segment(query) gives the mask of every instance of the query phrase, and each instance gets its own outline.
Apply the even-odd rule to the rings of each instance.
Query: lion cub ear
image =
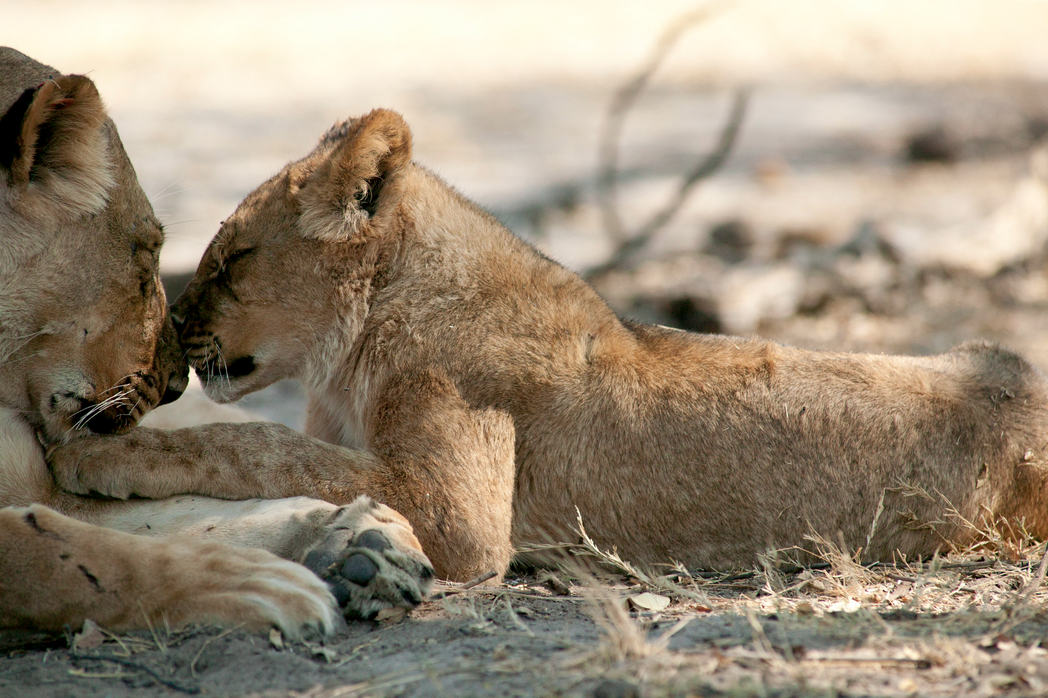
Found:
[[[319,165],[303,186],[298,196],[301,214],[300,229],[308,236],[330,241],[349,241],[374,216],[388,199],[388,183],[411,162],[411,133],[404,119],[392,110],[377,109],[362,117],[346,123],[340,141],[323,163]],[[335,129],[324,140],[339,139],[339,130]]]
[[[0,176],[4,176],[13,196],[9,199],[13,208],[27,216],[49,215],[60,218],[73,218],[80,215],[97,213],[105,206],[108,192],[114,183],[114,170],[107,148],[107,140],[103,128],[107,118],[103,103],[92,81],[83,76],[70,75],[47,80],[37,87],[27,89],[0,119]]]

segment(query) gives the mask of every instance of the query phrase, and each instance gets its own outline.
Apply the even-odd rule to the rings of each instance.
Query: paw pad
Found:
[[[359,553],[350,556],[346,559],[341,568],[341,574],[342,578],[362,586],[368,585],[378,572],[378,565],[365,554]]]
[[[391,548],[391,544],[384,534],[376,529],[370,529],[361,533],[356,542],[357,546],[369,549],[380,553]]]

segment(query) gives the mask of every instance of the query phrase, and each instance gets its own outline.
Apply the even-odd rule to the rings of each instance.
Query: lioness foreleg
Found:
[[[86,498],[62,493],[54,496],[54,505],[80,519],[123,532],[155,536],[180,536],[213,541],[243,549],[260,549],[303,565],[325,580],[348,617],[370,617],[383,609],[397,607],[409,610],[428,597],[434,572],[404,517],[363,495],[344,507],[302,496],[267,501],[256,499],[234,501],[194,496],[183,496],[157,500],[136,499],[127,501]]]
[[[74,520],[41,505],[0,508],[0,627],[29,627],[57,630],[68,624],[77,629],[87,617],[110,629],[138,628],[148,624],[218,623],[229,626],[241,624],[256,630],[276,625],[293,638],[305,632],[329,633],[337,621],[332,597],[323,584],[305,569],[261,550],[246,550],[190,538],[154,538],[132,535]]]

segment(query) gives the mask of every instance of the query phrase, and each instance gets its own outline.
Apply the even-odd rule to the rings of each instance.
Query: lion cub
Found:
[[[291,164],[250,194],[219,230],[173,313],[183,345],[212,398],[228,402],[289,376],[303,381],[309,396],[306,432],[344,450],[329,453],[304,441],[297,462],[245,434],[239,461],[199,460],[191,468],[171,461],[156,447],[152,469],[79,468],[64,479],[70,487],[157,497],[183,491],[225,497],[308,495],[342,503],[364,491],[408,518],[440,575],[460,579],[507,567],[516,545],[575,537],[578,515],[595,542],[635,562],[726,568],[750,565],[767,548],[805,547],[812,532],[839,541],[868,560],[931,555],[945,546],[964,545],[976,534],[966,522],[1020,522],[1038,537],[1048,535],[1048,382],[1020,356],[992,344],[970,342],[944,355],[916,358],[812,352],[753,339],[693,334],[621,321],[585,282],[511,234],[500,223],[411,159],[411,133],[399,114],[380,109],[333,127],[307,157]]]

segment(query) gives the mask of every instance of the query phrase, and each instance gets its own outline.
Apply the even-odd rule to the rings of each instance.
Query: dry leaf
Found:
[[[633,610],[658,612],[667,608],[670,604],[670,598],[649,592],[639,594],[627,597],[627,602]]]
[[[92,619],[86,619],[84,623],[81,631],[74,636],[72,644],[75,650],[89,650],[97,648],[103,644],[105,637],[100,628]]]
[[[276,628],[272,628],[269,634],[269,640],[275,649],[282,650],[284,647],[284,643],[281,632]]]

